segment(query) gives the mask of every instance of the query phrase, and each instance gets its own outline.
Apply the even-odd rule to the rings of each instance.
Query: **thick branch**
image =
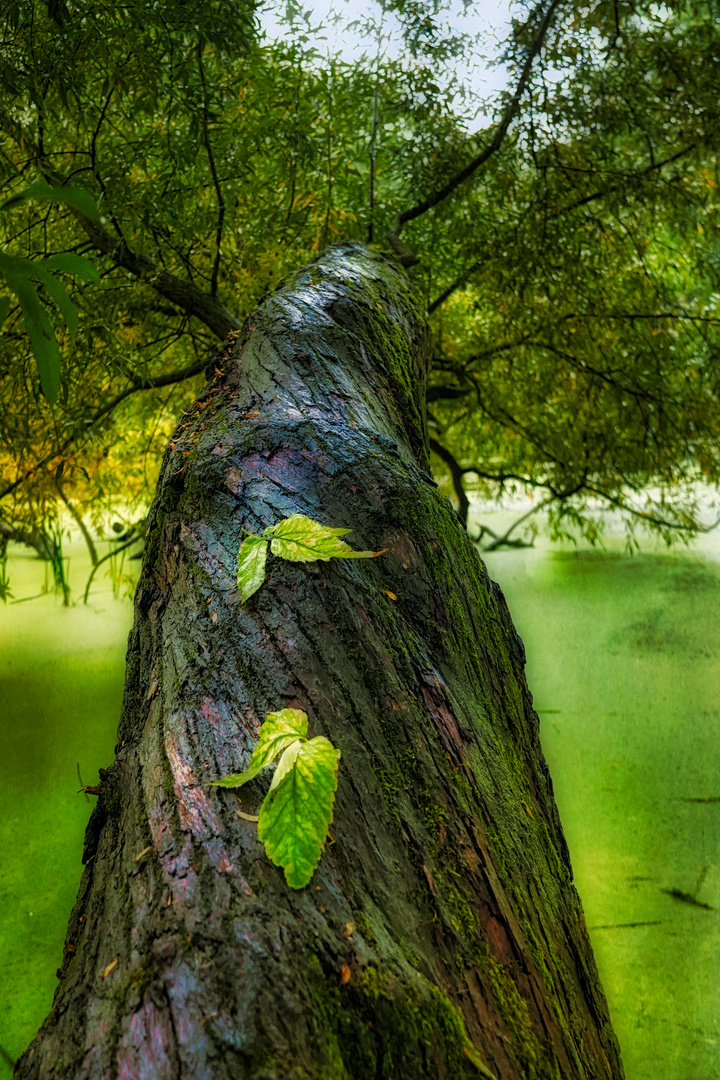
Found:
[[[12,541],[31,547],[35,550],[40,558],[46,561],[50,559],[50,551],[47,536],[39,530],[33,529],[26,529],[21,526],[15,526],[5,519],[0,518],[0,542]]]
[[[115,239],[101,224],[90,220],[77,210],[71,208],[71,212],[85,232],[95,248],[110,257],[117,266],[127,270],[186,313],[199,319],[220,339],[224,340],[231,331],[240,329],[241,321],[232,314],[211,294],[203,292],[193,283],[163,269],[146,256],[135,252]]]

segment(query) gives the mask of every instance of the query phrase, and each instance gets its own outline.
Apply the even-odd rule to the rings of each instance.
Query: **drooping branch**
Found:
[[[430,448],[447,466],[450,471],[454,489],[458,502],[458,515],[465,529],[467,529],[469,506],[469,501],[464,487],[463,478],[465,471],[450,452],[435,439],[431,437],[429,441]]]
[[[475,173],[486,161],[500,149],[511,124],[519,112],[520,104],[531,74],[533,64],[541,49],[554,15],[563,0],[552,0],[541,20],[524,62],[515,90],[506,107],[502,118],[490,143],[463,168],[444,185],[422,201],[398,214],[393,227],[387,239],[396,251],[403,225],[421,216],[444,200]]]
[[[185,381],[202,373],[207,367],[206,361],[198,361],[181,369],[152,378],[145,378],[137,376],[130,381],[128,386],[112,398],[87,419],[81,434],[77,433],[68,438],[65,442],[43,457],[0,490],[0,501],[12,493],[19,487],[30,479],[40,470],[67,453],[70,447],[85,439],[97,424],[115,410],[119,404],[137,392],[158,389]]]
[[[532,543],[512,537],[512,533],[522,524],[554,501],[554,496],[551,496],[534,506],[528,511],[515,520],[503,534],[499,534],[486,525],[481,524],[478,541],[482,541],[486,534],[493,538],[491,542],[482,548],[485,552],[495,551],[502,547],[525,548],[533,546]]]
[[[93,221],[76,208],[70,206],[69,211],[76,220],[95,249],[110,258],[117,267],[128,271],[182,311],[199,319],[220,339],[224,340],[231,331],[240,329],[240,320],[224,307],[213,293],[204,292],[193,282],[182,278],[164,269],[144,254],[133,250],[126,242],[114,236],[98,221]],[[27,132],[5,112],[0,117],[0,125],[16,144],[30,153],[47,182],[55,186],[63,186],[67,178],[63,174],[54,169]]]
[[[450,471],[454,489],[459,505],[458,515],[466,528],[469,511],[469,501],[464,484],[464,477],[471,474],[489,482],[498,484],[501,489],[508,483],[516,483],[525,487],[548,492],[548,496],[516,520],[504,534],[500,535],[485,525],[480,525],[479,541],[486,534],[493,536],[493,543],[484,549],[490,551],[503,546],[526,546],[524,542],[510,541],[511,533],[527,519],[553,503],[563,503],[577,495],[594,495],[621,512],[651,527],[695,534],[708,534],[720,525],[720,516],[709,525],[704,525],[689,515],[679,519],[675,519],[635,507],[626,499],[592,482],[585,473],[578,479],[563,487],[547,478],[542,479],[509,471],[491,472],[476,465],[462,466],[450,451],[432,437],[429,441],[430,448],[446,465]]]
[[[136,544],[141,538],[140,534],[135,534],[128,540],[112,550],[94,563],[90,574],[87,581],[82,603],[86,605],[88,601],[91,586],[96,573],[100,566],[107,561]]]
[[[636,172],[623,174],[620,181],[599,189],[585,196],[557,209],[545,216],[548,222],[605,197],[616,192],[627,183],[647,176],[651,173],[658,171],[682,158],[694,150],[696,145],[692,144],[676,153],[658,161],[653,162]],[[428,306],[426,314],[431,315],[459,289],[463,287],[485,262],[485,257],[481,256],[475,260],[459,274],[457,278],[440,293]]]
[[[42,531],[15,525],[0,516],[0,539],[3,543],[10,541],[22,544],[33,548],[41,560],[48,561],[51,557],[51,553],[48,538]]]
[[[97,566],[98,562],[98,556],[96,547],[92,537],[82,516],[75,506],[67,497],[59,480],[57,480],[56,487],[60,498],[80,530],[85,541],[93,568]]]

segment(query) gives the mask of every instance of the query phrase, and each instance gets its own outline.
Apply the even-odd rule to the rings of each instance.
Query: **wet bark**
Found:
[[[500,592],[428,471],[424,409],[427,328],[402,270],[357,244],[335,247],[283,285],[226,344],[206,387],[171,439],[150,516],[115,761],[101,777],[101,794],[87,830],[84,871],[52,1012],[16,1070],[18,1077],[293,1080],[478,1077],[622,1078],[619,1054],[593,960],[523,670],[524,652]],[[245,767],[266,712],[284,707],[302,708],[310,717],[310,735],[325,734],[342,752],[333,834],[310,886],[294,893],[265,855],[253,823],[238,818],[235,792],[207,787],[210,781]],[[295,512],[351,529],[350,544],[388,552],[376,560],[298,565],[269,557],[267,582],[244,606],[235,585],[237,552],[245,529],[256,532]],[[242,789],[243,810],[255,813],[269,782],[267,775]]]

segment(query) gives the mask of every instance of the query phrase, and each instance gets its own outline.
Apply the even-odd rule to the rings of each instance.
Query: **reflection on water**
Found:
[[[720,568],[711,557],[684,553],[627,555],[545,550],[498,552],[488,559],[490,571],[502,586],[527,649],[529,680],[541,718],[543,740],[601,974],[630,1080],[709,1080],[720,1075],[720,989],[715,973],[720,947],[720,777],[717,752],[720,705]],[[64,608],[54,596],[0,609],[0,843],[3,854],[0,893],[0,1043],[15,1057],[24,1049],[50,1005],[68,917],[78,884],[83,831],[90,808],[78,792],[77,763],[85,783],[96,782],[98,767],[110,763],[120,705],[126,635],[132,607],[112,597],[112,584],[101,579],[88,607]],[[11,560],[15,597],[40,591],[43,566],[24,556]],[[71,579],[78,593],[85,574],[78,549],[72,553]],[[10,1073],[0,1059],[0,1078]]]

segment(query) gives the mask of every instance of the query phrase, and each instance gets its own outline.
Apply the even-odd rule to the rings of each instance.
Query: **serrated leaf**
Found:
[[[274,761],[277,756],[296,741],[306,738],[308,726],[307,714],[300,710],[285,709],[268,714],[258,733],[258,742],[253,752],[247,769],[243,773],[231,774],[210,785],[231,788],[241,787]]]
[[[374,558],[382,552],[364,551],[356,551],[339,538],[353,530],[346,528],[332,528],[325,526],[303,515],[295,514],[264,531],[264,536],[271,540],[271,550],[273,554],[289,561],[305,562],[328,561],[332,558]]]
[[[237,583],[241,593],[241,599],[243,603],[259,589],[265,579],[265,568],[267,553],[267,541],[262,537],[251,535],[244,539],[238,554],[238,566]]]
[[[20,304],[26,329],[28,333],[37,365],[42,391],[51,406],[57,399],[60,387],[60,355],[52,324],[39,299],[35,288],[24,275],[5,273],[5,277],[11,289],[15,294]]]
[[[40,182],[32,185],[8,199],[0,207],[0,211],[7,210],[23,204],[31,199],[40,202],[53,202],[67,205],[78,211],[91,220],[98,221],[99,215],[96,203],[92,195],[84,189],[64,186],[52,187],[44,182]]]
[[[257,834],[264,844],[267,856],[277,865],[283,867],[287,884],[294,889],[300,889],[308,884],[319,861],[332,819],[340,754],[325,737],[319,736],[308,741],[293,743],[285,751],[277,767],[272,786],[261,807]]]

